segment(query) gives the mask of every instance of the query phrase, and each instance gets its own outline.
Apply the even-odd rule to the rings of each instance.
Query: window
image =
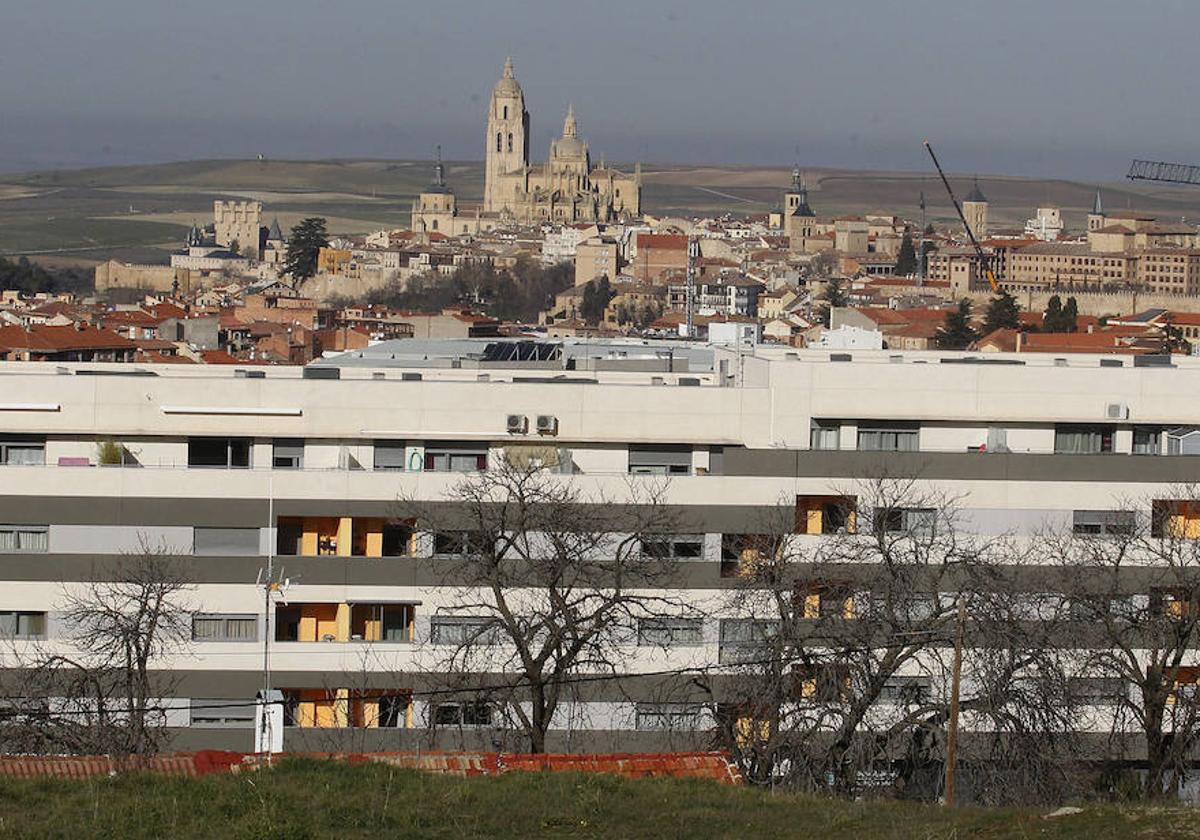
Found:
[[[884,533],[905,533],[923,536],[928,536],[932,534],[935,528],[937,520],[937,511],[932,508],[876,508],[874,518],[876,531]]]
[[[922,705],[929,702],[931,695],[931,682],[929,678],[917,676],[900,676],[888,679],[880,689],[878,699],[881,704],[900,706]]]
[[[1082,536],[1113,536],[1130,535],[1134,532],[1136,525],[1136,515],[1134,511],[1109,510],[1074,510],[1073,515],[1073,533]]]
[[[303,469],[304,441],[292,439],[276,439],[273,443],[272,465],[274,469]]]
[[[374,446],[374,454],[373,469],[378,470],[384,470],[401,471],[406,469],[406,456],[407,448],[404,441],[386,440],[376,440]]]
[[[917,451],[919,447],[919,425],[915,423],[905,423],[888,422],[884,423],[860,423],[858,427],[857,448],[864,451]]]
[[[502,133],[497,133],[496,138],[496,146],[495,148],[496,152],[502,152],[503,137]]]
[[[663,703],[637,703],[635,709],[635,728],[640,731],[690,731],[703,727],[704,706],[697,704]]]
[[[242,700],[230,699],[202,699],[192,698],[191,703],[191,726],[202,726],[253,727],[256,715],[256,705]]]
[[[0,553],[43,553],[48,551],[48,527],[32,525],[0,525]]]
[[[642,549],[645,554],[656,559],[700,559],[703,555],[703,535],[663,535],[643,538],[642,543]]]
[[[425,471],[446,472],[470,472],[485,471],[487,467],[488,450],[486,445],[442,443],[433,443],[425,446],[424,467]]]
[[[753,576],[764,561],[768,561],[775,557],[781,540],[765,534],[723,534],[721,548],[721,577]]]
[[[506,105],[504,105],[502,111],[502,118],[507,120],[508,118],[509,107]]]
[[[45,461],[45,439],[25,436],[10,436],[0,439],[0,465],[43,465]]]
[[[188,439],[188,467],[228,468],[250,468],[250,460],[251,440],[247,438],[216,438],[203,437]]]
[[[741,662],[756,659],[761,657],[767,644],[778,635],[780,627],[779,622],[771,620],[749,619],[725,619],[720,622],[719,663]]]
[[[194,530],[194,546],[193,553],[198,556],[256,556],[260,553],[259,528],[197,527]]]
[[[485,616],[432,616],[430,642],[436,645],[464,645],[470,643],[488,645],[497,644],[499,640],[500,630],[495,620]]]
[[[454,726],[471,727],[490,726],[492,722],[492,710],[489,705],[480,701],[457,703],[444,703],[436,705],[434,715],[434,725],[439,727]]]
[[[350,605],[350,640],[355,641],[407,643],[413,641],[415,607],[411,604],[401,604],[358,603]]]
[[[666,475],[687,475],[691,473],[692,465],[692,447],[688,445],[630,445],[628,457],[628,471],[633,474]]]
[[[46,613],[34,611],[0,611],[0,638],[7,639],[40,639],[46,636]]]
[[[833,420],[821,420],[813,419],[810,429],[810,448],[814,450],[836,450],[840,448],[840,422]]]
[[[823,534],[854,533],[856,529],[856,498],[841,496],[822,496],[797,496],[797,514],[796,521],[798,533],[813,535]]]
[[[1146,455],[1157,455],[1161,453],[1161,441],[1163,429],[1157,426],[1135,426],[1133,430],[1133,445],[1132,450],[1133,454]]]
[[[1200,427],[1188,426],[1173,428],[1166,430],[1167,444],[1167,455],[1189,455],[1200,454]]]
[[[845,702],[849,699],[851,692],[851,679],[849,666],[840,664],[828,663],[796,665],[792,670],[793,694],[796,699],[825,703]]]
[[[1116,705],[1126,698],[1125,682],[1121,679],[1110,677],[1091,677],[1077,676],[1068,678],[1067,687],[1068,694],[1078,703],[1095,706],[1106,705]]]
[[[693,646],[703,644],[703,627],[701,619],[672,617],[639,618],[638,625],[638,646],[656,646],[666,648],[681,646]]]
[[[513,134],[509,133],[507,136],[507,151],[512,153],[513,149]]]
[[[798,583],[793,590],[793,607],[796,618],[813,619],[848,619],[854,617],[854,604],[853,593],[847,583]]]
[[[1188,500],[1173,500],[1154,500],[1152,504],[1151,525],[1151,535],[1157,538],[1200,539],[1200,502]]]
[[[403,728],[407,726],[408,713],[411,705],[411,699],[409,694],[405,693],[392,692],[377,697],[375,701],[378,707],[376,726],[386,728]]]
[[[461,556],[486,554],[493,548],[487,535],[479,532],[467,531],[452,531],[448,532],[439,532],[434,535],[434,543],[433,552],[435,556]]]
[[[1088,454],[1109,453],[1113,452],[1113,426],[1060,425],[1055,427],[1055,452],[1061,454]]]
[[[193,615],[192,624],[192,641],[210,642],[215,641],[242,642],[253,642],[257,640],[258,620],[256,615],[231,615],[198,613]]]

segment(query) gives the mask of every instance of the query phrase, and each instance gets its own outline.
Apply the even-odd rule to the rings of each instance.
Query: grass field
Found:
[[[305,215],[324,215],[333,234],[362,233],[386,227],[407,226],[412,200],[431,179],[430,162],[363,160],[291,161],[214,160],[0,175],[0,254],[66,255],[99,260],[115,256],[165,262],[170,250],[179,246],[192,221],[211,222],[212,200],[253,198],[263,201],[266,222],[277,215],[285,229]],[[655,215],[759,214],[778,204],[791,173],[776,167],[652,165],[644,167],[644,210]],[[954,214],[939,182],[933,173],[873,172],[814,170],[807,173],[811,204],[821,216],[886,211],[919,220],[918,195],[925,193],[930,221],[947,223]],[[1040,203],[1059,205],[1069,227],[1081,228],[1094,195],[1096,184],[985,176],[979,180],[990,201],[993,226],[1020,226]],[[1152,213],[1165,220],[1200,219],[1200,190],[1118,182],[1102,185],[1109,210],[1132,208]],[[481,162],[450,162],[447,178],[462,202],[476,202],[482,196],[483,174]],[[969,178],[953,179],[962,195],[971,187]]]
[[[917,804],[845,802],[725,786],[698,780],[629,780],[612,776],[564,774],[512,774],[496,778],[453,778],[382,766],[293,761],[272,770],[234,776],[217,775],[199,779],[128,776],[85,780],[0,780],[0,835],[8,840],[23,838],[208,838],[302,840],[306,838],[464,838],[821,838],[825,840],[950,840],[1018,838],[1057,840],[1157,840],[1195,837],[1199,813],[1193,810],[1104,807],[1086,808],[1082,814],[1045,819],[1044,811],[964,809],[953,811]]]

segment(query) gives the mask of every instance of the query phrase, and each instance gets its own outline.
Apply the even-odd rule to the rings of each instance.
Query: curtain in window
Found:
[[[251,641],[255,639],[256,635],[257,622],[256,619],[249,618],[245,619],[228,619],[225,624],[226,636],[230,641]]]
[[[18,550],[30,552],[46,552],[48,549],[48,532],[44,530],[31,531],[20,531],[16,532]]]
[[[0,551],[12,552],[17,550],[18,545],[17,536],[17,532],[13,530],[0,530]]]
[[[45,455],[44,445],[31,445],[27,446],[9,444],[7,448],[7,463],[11,465],[44,465]]]

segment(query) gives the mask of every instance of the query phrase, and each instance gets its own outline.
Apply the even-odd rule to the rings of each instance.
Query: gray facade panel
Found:
[[[726,447],[724,453],[724,475],[817,478],[868,478],[881,475],[912,476],[935,480],[1118,482],[1147,483],[1187,483],[1200,479],[1200,460],[1182,456],[1140,456],[1119,454],[1079,455],[1015,453],[883,452],[801,450],[766,450]]]

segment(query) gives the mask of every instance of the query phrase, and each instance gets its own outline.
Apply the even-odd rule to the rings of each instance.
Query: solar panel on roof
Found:
[[[558,343],[527,341],[516,341],[512,342],[492,342],[486,345],[481,356],[481,361],[488,362],[515,362],[552,361],[562,358],[562,346]]]

